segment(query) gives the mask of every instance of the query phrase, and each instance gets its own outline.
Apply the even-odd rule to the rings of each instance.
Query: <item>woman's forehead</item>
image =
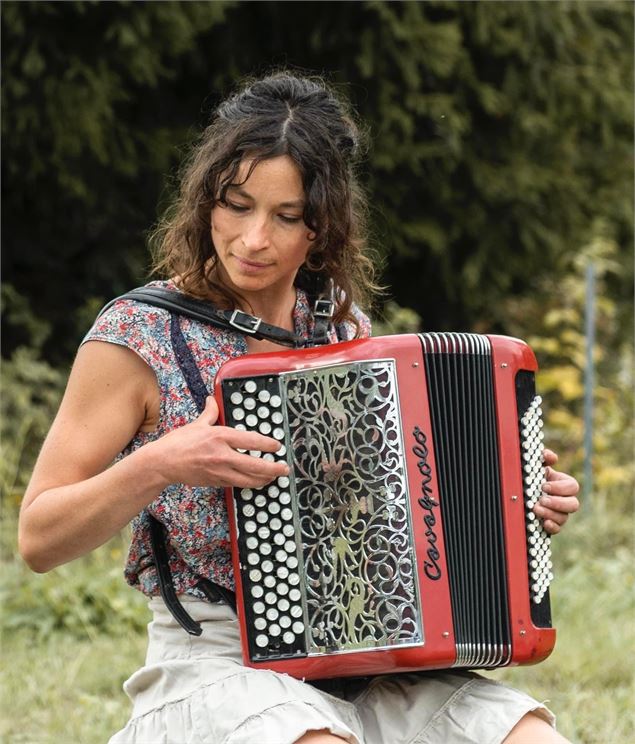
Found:
[[[287,155],[281,155],[266,159],[246,158],[241,161],[235,178],[229,188],[233,190],[237,189],[250,194],[252,190],[274,192],[280,196],[284,196],[284,201],[304,201],[304,191],[301,173],[293,159]]]

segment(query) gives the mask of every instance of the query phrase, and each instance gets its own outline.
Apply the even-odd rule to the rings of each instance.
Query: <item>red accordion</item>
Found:
[[[227,496],[244,664],[310,679],[444,668],[485,668],[542,661],[554,647],[548,587],[552,576],[549,538],[532,511],[543,483],[541,402],[534,389],[535,357],[527,345],[513,338],[467,334],[412,334],[359,340],[316,348],[246,356],[224,364],[217,375],[216,394],[223,424],[272,436],[282,442],[279,453],[264,456],[288,461],[291,473],[260,489],[227,489]]]

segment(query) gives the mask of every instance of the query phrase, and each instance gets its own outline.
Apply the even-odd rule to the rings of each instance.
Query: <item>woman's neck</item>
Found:
[[[295,287],[292,287],[289,293],[282,297],[265,297],[261,295],[245,298],[249,304],[241,309],[260,318],[265,322],[288,330],[293,330],[293,316],[296,303],[296,292]]]

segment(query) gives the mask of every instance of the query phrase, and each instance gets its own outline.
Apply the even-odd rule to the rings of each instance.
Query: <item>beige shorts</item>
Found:
[[[550,711],[528,695],[472,673],[444,672],[379,676],[367,682],[342,681],[332,695],[286,675],[242,666],[237,619],[231,609],[224,605],[213,605],[191,598],[182,598],[187,611],[204,626],[201,637],[190,636],[178,626],[159,598],[149,601],[155,619],[149,624],[149,645],[145,665],[123,685],[134,705],[132,717],[126,727],[111,738],[110,744],[291,744],[308,731],[326,729],[353,744],[498,744],[525,714],[532,711],[554,725],[555,719]]]

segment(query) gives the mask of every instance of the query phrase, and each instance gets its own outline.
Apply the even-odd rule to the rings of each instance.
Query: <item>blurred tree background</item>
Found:
[[[2,2],[2,245],[3,456],[0,477],[4,507],[18,503],[38,448],[57,405],[74,351],[103,301],[146,281],[150,262],[145,237],[174,190],[178,164],[216,105],[242,77],[284,67],[321,73],[351,99],[369,133],[370,149],[361,177],[371,199],[373,239],[384,261],[384,281],[390,288],[385,307],[375,307],[379,330],[467,330],[515,334],[532,342],[543,370],[539,384],[548,399],[550,444],[561,452],[567,468],[581,474],[582,446],[584,267],[593,259],[599,281],[595,453],[598,505],[624,515],[632,511],[633,309],[633,3],[619,0],[564,2],[18,2]],[[8,626],[41,629],[45,617],[59,630],[94,628],[109,632],[104,618],[128,605],[112,584],[100,595],[95,576],[101,557],[86,564],[86,583],[71,581],[71,594],[60,594],[59,580],[43,576],[37,592],[10,555],[13,537],[6,537],[3,557],[13,581]],[[630,540],[623,522],[614,537],[613,552]],[[82,585],[83,599],[68,616],[65,610]]]

